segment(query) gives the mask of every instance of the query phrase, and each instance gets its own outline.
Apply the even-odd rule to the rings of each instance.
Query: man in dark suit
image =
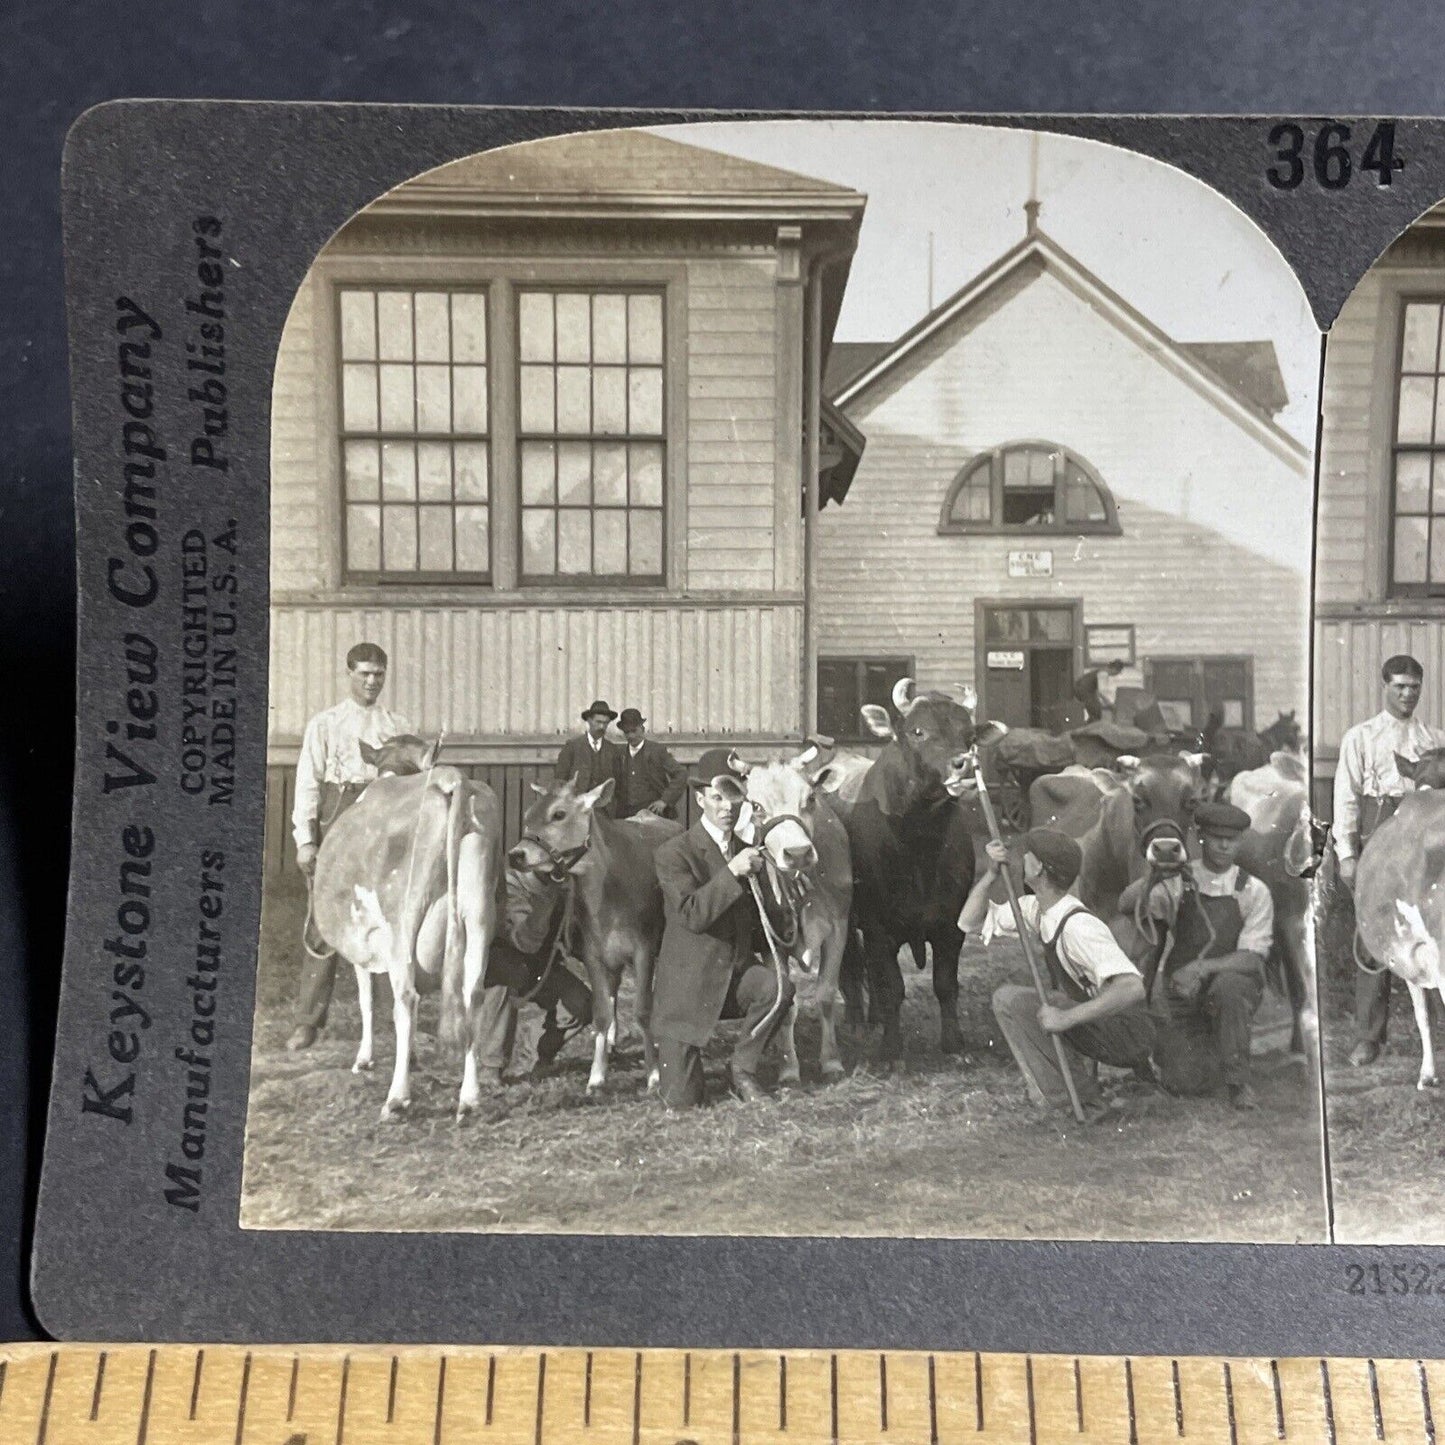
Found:
[[[610,777],[614,783],[614,795],[606,805],[599,805],[598,810],[612,816],[615,810],[615,797],[622,792],[624,749],[604,737],[608,723],[619,715],[602,700],[596,700],[581,715],[586,731],[566,742],[560,751],[555,768],[555,780],[563,781],[576,777],[576,789],[579,793],[593,790]]]
[[[637,708],[625,707],[619,717],[619,729],[626,739],[627,745],[623,760],[623,778],[618,816],[624,818],[643,811],[670,818],[676,818],[675,809],[684,792],[686,772],[665,746],[646,737],[645,719]]]
[[[730,767],[728,750],[715,749],[705,754],[686,783],[695,790],[700,816],[693,828],[662,845],[655,857],[664,900],[665,930],[654,972],[652,1026],[659,1047],[660,1093],[669,1109],[702,1104],[705,1094],[701,1051],[722,1019],[743,1019],[743,1030],[732,1054],[729,1073],[732,1091],[747,1103],[764,1097],[755,1075],[758,1062],[792,1002],[794,986],[784,977],[781,1005],[774,967],[757,961],[755,945],[761,942],[760,922],[747,880],[765,865],[761,847],[745,846],[733,834],[746,796],[741,777]]]

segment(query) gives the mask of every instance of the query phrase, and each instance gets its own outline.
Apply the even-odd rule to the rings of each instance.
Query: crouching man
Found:
[[[1087,1121],[1098,1122],[1110,1113],[1086,1058],[1149,1076],[1154,1033],[1141,974],[1119,946],[1106,923],[1070,893],[1083,863],[1078,843],[1061,831],[1039,828],[1025,834],[1022,868],[1029,894],[1019,898],[1023,925],[1041,945],[1050,987],[1048,1002],[1041,1005],[1032,985],[1002,985],[993,994],[993,1011],[1035,1104],[1051,1109],[1070,1109],[1068,1089],[1051,1036],[1062,1038],[1062,1051]],[[989,893],[1009,855],[1006,846],[992,841],[986,845],[989,862],[967,899],[957,926],[968,935],[979,932],[988,911]]]

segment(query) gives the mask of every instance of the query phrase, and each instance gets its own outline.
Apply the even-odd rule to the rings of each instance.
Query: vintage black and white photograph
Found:
[[[252,1229],[1316,1242],[1328,1238],[1318,1040],[1351,1053],[1359,1155],[1384,1143],[1381,1118],[1417,1151],[1430,1147],[1403,987],[1385,1048],[1389,975],[1439,981],[1430,889],[1405,897],[1316,990],[1310,893],[1334,769],[1336,875],[1363,905],[1385,829],[1354,866],[1346,840],[1379,822],[1387,742],[1424,785],[1438,721],[1445,648],[1436,646],[1431,465],[1442,309],[1428,220],[1349,305],[1329,354],[1322,505],[1314,805],[1310,774],[1310,568],[1320,337],[1296,277],[1262,232],[1220,195],[1177,169],[1102,143],[1017,129],[915,121],[736,121],[565,135],[462,157],[379,196],[328,241],[295,297],[276,359],[271,420],[270,680],[264,880],[240,1223]],[[1357,990],[1371,1031],[1348,1043],[1356,957],[1385,959]]]
[[[1445,1238],[1445,1216],[1428,1183],[1438,1159],[1442,1103],[1434,1052],[1440,1015],[1445,779],[1445,399],[1440,332],[1445,303],[1445,207],[1435,207],[1400,236],[1359,284],[1330,332],[1324,368],[1315,598],[1315,791],[1317,812],[1331,822],[1331,845],[1319,878],[1316,925],[1336,1238],[1353,1242],[1439,1242]]]

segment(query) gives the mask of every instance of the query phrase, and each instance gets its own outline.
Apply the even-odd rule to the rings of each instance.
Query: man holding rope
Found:
[[[1146,1073],[1154,1037],[1142,976],[1115,940],[1107,924],[1070,893],[1083,862],[1077,841],[1057,830],[1038,827],[1023,836],[1022,872],[1030,893],[1018,899],[1021,922],[1042,945],[1050,985],[1046,1003],[1032,985],[1006,984],[993,994],[994,1014],[1036,1105],[1068,1112],[1072,1104],[1062,1067],[1069,1069],[1086,1122],[1099,1122],[1111,1114],[1085,1058]],[[988,865],[973,886],[957,924],[965,934],[978,934],[988,911],[990,890],[1009,861],[1008,845],[991,839],[986,845]],[[1052,1035],[1063,1042],[1061,1063]]]
[[[734,1094],[748,1104],[765,1097],[756,1077],[757,1064],[792,1003],[794,989],[784,967],[759,962],[757,954],[765,945],[757,897],[748,882],[766,866],[762,847],[747,846],[734,834],[746,799],[745,786],[724,748],[706,752],[687,780],[695,792],[700,818],[690,830],[666,842],[656,853],[656,867],[664,898],[665,930],[654,973],[652,1027],[659,1048],[660,1094],[669,1110],[701,1105],[705,1098],[702,1053],[721,1019],[743,1019],[742,1033],[732,1052],[728,1081]]]

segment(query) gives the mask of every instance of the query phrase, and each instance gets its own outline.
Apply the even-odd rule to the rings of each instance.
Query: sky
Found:
[[[1178,341],[1273,340],[1290,400],[1276,421],[1299,441],[1314,445],[1320,338],[1302,290],[1288,265],[1260,230],[1226,198],[1172,166],[1103,143],[1042,133],[1038,159],[1039,224],[1049,235],[1143,314]],[[1031,131],[931,122],[873,121],[712,122],[655,128],[661,134],[848,186],[869,198],[835,339],[842,341],[890,341],[929,311],[928,236],[933,235],[933,302],[939,303],[1024,237]]]

